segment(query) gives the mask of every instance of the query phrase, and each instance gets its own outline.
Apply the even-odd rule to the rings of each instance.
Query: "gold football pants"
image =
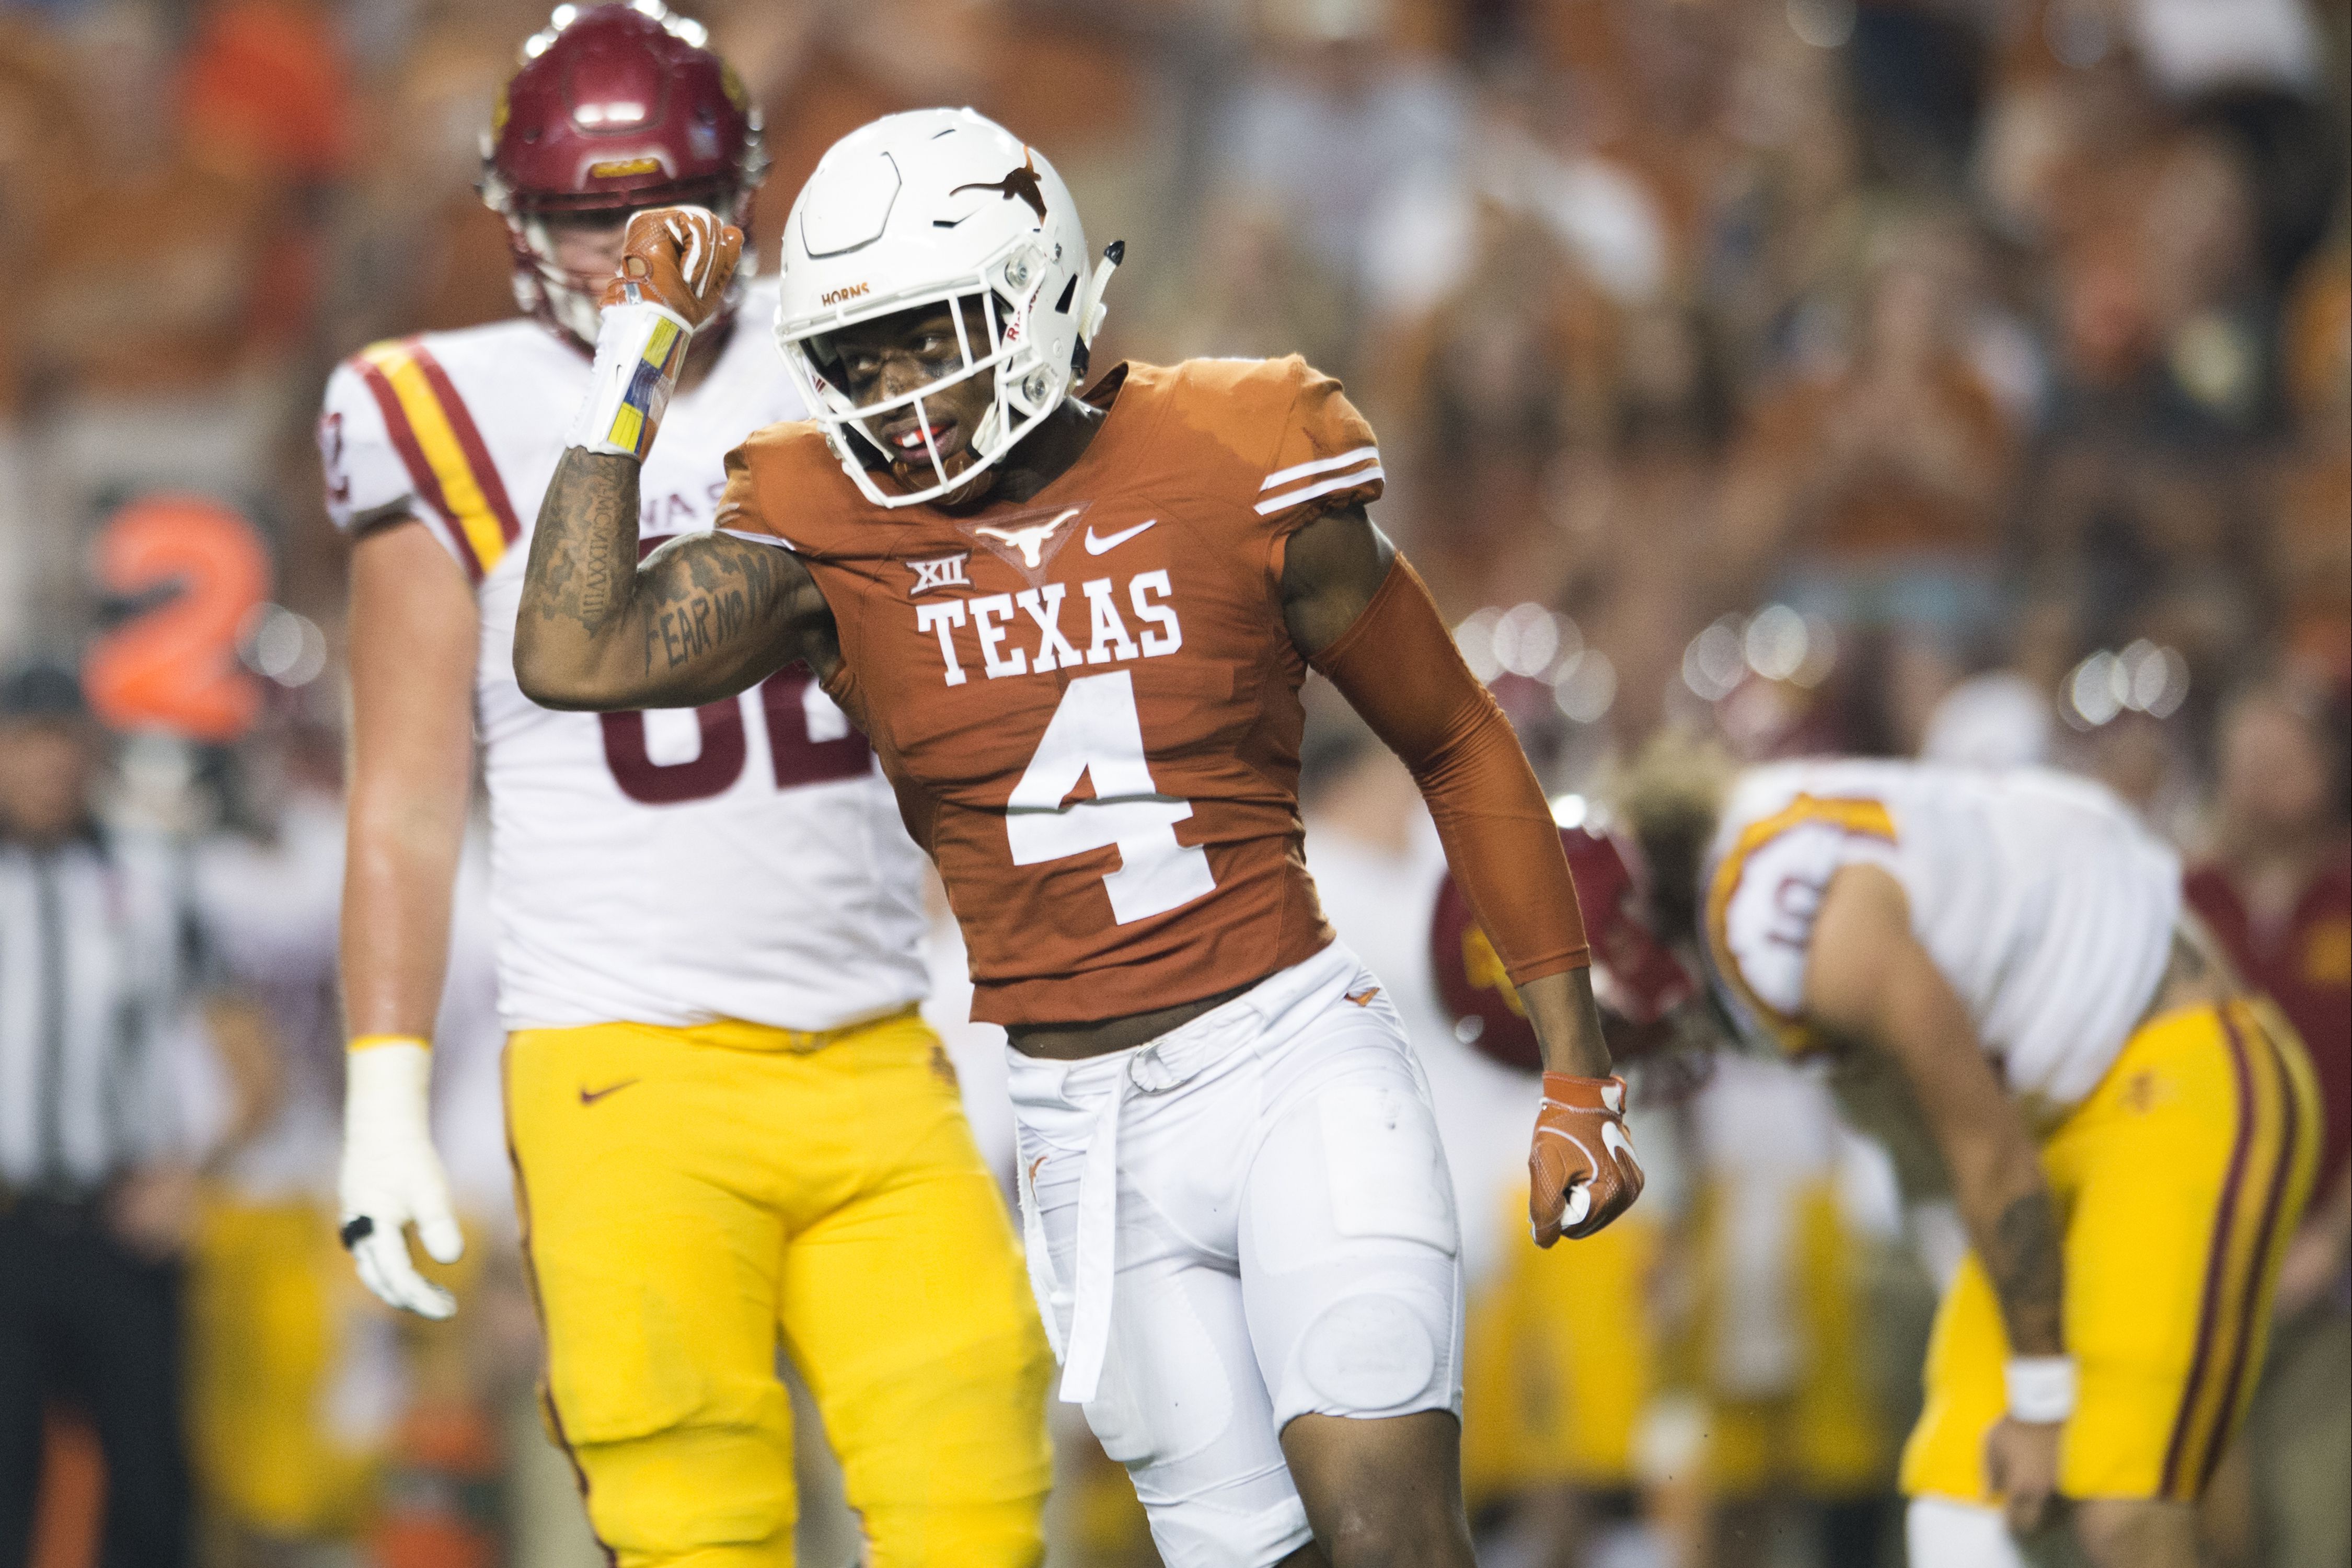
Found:
[[[1735,1221],[1729,1184],[1741,1179],[1735,1171],[1703,1183],[1696,1205],[1695,1249],[1698,1261],[1698,1331],[1694,1348],[1710,1397],[1706,1469],[1710,1486],[1722,1498],[1746,1500],[1791,1494],[1815,1500],[1859,1499],[1883,1490],[1894,1456],[1892,1436],[1884,1430],[1868,1380],[1869,1310],[1860,1272],[1867,1243],[1847,1224],[1833,1178],[1826,1175],[1787,1192],[1790,1322],[1786,1326],[1800,1348],[1801,1368],[1789,1388],[1778,1396],[1745,1397],[1717,1386],[1713,1375],[1730,1317],[1727,1229]]]
[[[2264,1359],[2271,1299],[2280,1258],[2308,1197],[2317,1161],[2320,1106],[2312,1070],[2292,1029],[2267,1002],[2171,1011],[2142,1026],[2092,1094],[2050,1136],[2042,1155],[2064,1229],[2065,1344],[2078,1363],[2078,1404],[2063,1432],[2059,1491],[2072,1499],[2196,1499],[2248,1409]],[[2005,1408],[2006,1338],[1993,1289],[1972,1252],[1941,1302],[1927,1354],[1925,1408],[1903,1457],[1904,1491],[1988,1504],[1982,1444]]]
[[[1645,1405],[1655,1391],[1656,1348],[1646,1284],[1661,1247],[1658,1230],[1643,1212],[1630,1213],[1591,1237],[1544,1250],[1526,1236],[1524,1201],[1515,1196],[1509,1216],[1514,1231],[1503,1265],[1472,1306],[1465,1328],[1462,1452],[1465,1494],[1474,1508],[1525,1490],[1558,1485],[1600,1489],[1633,1485],[1634,1437]]]
[[[505,1057],[508,1113],[524,1243],[546,1334],[545,1404],[551,1426],[576,1465],[594,1531],[623,1568],[788,1568],[795,1514],[789,1398],[775,1368],[781,1342],[814,1393],[877,1568],[1011,1568],[1042,1560],[1041,1510],[1050,1475],[1042,1405],[1050,1361],[1000,1193],[975,1149],[938,1037],[912,1012],[821,1037],[731,1021],[686,1029],[621,1024],[511,1034]]]

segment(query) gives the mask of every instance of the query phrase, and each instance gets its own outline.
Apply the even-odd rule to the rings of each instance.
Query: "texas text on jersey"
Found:
[[[1117,367],[1087,395],[1105,422],[1082,459],[1018,510],[959,518],[927,507],[888,510],[865,503],[813,425],[765,429],[734,456],[719,528],[785,543],[807,563],[835,615],[844,655],[829,690],[880,750],[913,835],[935,858],[971,948],[976,1017],[1009,1025],[1120,1016],[1223,992],[1307,959],[1331,940],[1305,869],[1296,798],[1305,662],[1286,633],[1277,595],[1286,539],[1324,510],[1377,499],[1383,476],[1371,432],[1333,382],[1295,359]]]

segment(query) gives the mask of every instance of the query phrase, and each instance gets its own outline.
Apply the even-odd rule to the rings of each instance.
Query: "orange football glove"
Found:
[[[613,280],[607,283],[600,298],[600,306],[643,301],[661,306],[683,319],[690,328],[698,328],[715,311],[735,273],[744,240],[742,232],[702,207],[673,206],[639,211],[631,217],[625,238],[624,258]]]
[[[1644,1178],[1623,1122],[1626,1085],[1622,1078],[1593,1079],[1546,1072],[1529,1160],[1530,1184],[1529,1215],[1536,1244],[1548,1248],[1563,1235],[1574,1240],[1599,1232],[1632,1205],[1643,1191]]]

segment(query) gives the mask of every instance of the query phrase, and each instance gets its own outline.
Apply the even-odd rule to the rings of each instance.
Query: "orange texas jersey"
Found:
[[[761,430],[733,455],[718,527],[784,543],[804,559],[837,620],[843,660],[827,689],[872,741],[914,837],[933,855],[967,940],[975,985],[973,1017],[1001,1024],[1092,1021],[1171,1006],[1247,984],[1312,955],[1331,939],[1304,864],[1297,792],[1305,663],[1287,636],[1278,594],[1284,546],[1289,533],[1324,511],[1376,499],[1383,479],[1372,433],[1333,381],[1293,359],[1119,365],[1087,396],[1108,413],[1083,458],[1031,500],[956,517],[925,505],[888,510],[865,501],[814,426],[787,423]]]

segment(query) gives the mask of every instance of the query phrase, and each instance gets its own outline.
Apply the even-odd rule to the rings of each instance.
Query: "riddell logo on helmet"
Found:
[[[618,178],[661,172],[663,167],[660,158],[649,155],[627,159],[601,161],[592,164],[588,172],[591,178]]]
[[[828,306],[866,295],[870,292],[870,283],[860,282],[856,284],[824,292],[821,298],[821,304]]]

